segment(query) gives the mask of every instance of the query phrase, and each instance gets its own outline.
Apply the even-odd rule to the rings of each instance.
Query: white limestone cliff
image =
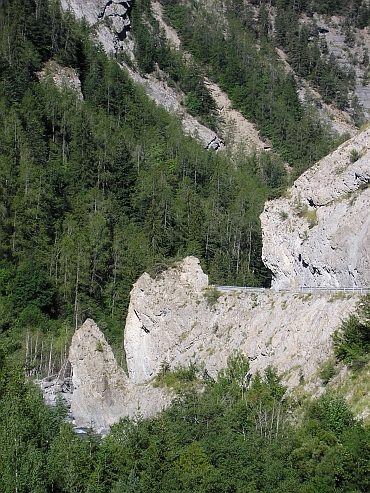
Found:
[[[138,415],[147,417],[157,413],[169,403],[169,396],[160,389],[154,388],[150,385],[135,386],[130,382],[122,368],[118,366],[111,348],[107,343],[103,334],[93,320],[87,319],[83,325],[77,330],[73,336],[69,352],[69,360],[72,366],[73,394],[71,400],[71,412],[77,427],[93,428],[97,432],[104,434],[112,424],[118,421],[121,417]]]
[[[200,272],[198,259],[191,257],[179,263],[177,267],[167,270],[156,280],[143,273],[132,290],[130,305],[125,328],[125,345],[130,380],[139,384],[147,381],[159,372],[162,363],[166,361],[172,369],[178,365],[187,365],[191,362],[206,369],[209,375],[216,378],[218,370],[226,366],[227,356],[235,350],[240,350],[249,358],[252,373],[273,364],[282,373],[289,388],[297,385],[301,377],[308,379],[314,375],[318,367],[331,353],[331,335],[341,322],[354,308],[359,298],[357,294],[350,296],[332,293],[321,293],[305,294],[267,290],[253,292],[238,290],[220,293],[216,303],[210,305],[206,276]],[[189,279],[183,283],[184,276]]]
[[[156,279],[152,279],[146,272],[141,276],[135,285],[131,293],[131,300],[126,321],[124,340],[129,376],[130,380],[137,383],[146,381],[158,373],[161,363],[165,360],[173,360],[174,342],[178,343],[185,340],[184,334],[190,332],[193,324],[198,324],[196,315],[201,299],[204,303],[203,289],[208,286],[208,277],[203,272],[199,264],[199,260],[194,257],[188,257],[175,268],[170,269]]]
[[[77,18],[83,18],[91,25],[96,27],[99,41],[103,44],[104,48],[108,53],[122,47],[122,41],[127,37],[127,33],[131,25],[129,15],[133,0],[61,0],[61,5],[64,10],[72,11]]]
[[[263,261],[273,274],[272,287],[276,289],[287,289],[302,286],[327,287],[370,287],[370,187],[370,128],[368,128],[343,144],[331,154],[323,159],[298,178],[282,198],[266,203],[261,218],[263,234]]]
[[[331,336],[342,320],[354,311],[361,293],[346,294],[329,290],[302,294],[295,289],[299,286],[326,287],[366,287],[370,285],[369,217],[370,203],[370,127],[347,142],[300,177],[282,198],[267,203],[262,216],[264,261],[274,274],[273,289],[256,291],[238,290],[215,292],[195,257],[188,257],[153,279],[145,272],[133,286],[124,334],[124,341],[127,358],[128,376],[119,368],[103,335],[92,320],[87,320],[73,337],[69,358],[72,365],[74,390],[72,398],[72,410],[77,426],[93,426],[96,430],[106,429],[122,416],[132,416],[139,412],[144,416],[153,415],[169,403],[171,395],[151,386],[164,361],[172,368],[192,362],[213,377],[226,365],[228,354],[239,349],[249,358],[251,374],[270,365],[277,368],[290,388],[294,387],[304,378],[306,382],[313,381],[319,367],[332,353]]]

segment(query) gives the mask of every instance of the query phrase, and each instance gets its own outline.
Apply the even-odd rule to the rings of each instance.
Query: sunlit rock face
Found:
[[[201,316],[206,319],[211,315],[206,306],[203,290],[208,287],[208,276],[202,272],[198,258],[192,257],[187,257],[175,267],[167,270],[154,279],[145,272],[135,284],[131,294],[130,302],[126,324],[124,342],[127,359],[127,364],[130,380],[137,383],[144,382],[157,374],[163,361],[173,361],[175,355],[184,354],[184,358],[178,358],[186,365],[191,353],[185,350],[186,345],[192,346],[191,340],[191,329],[197,325]]]
[[[37,74],[40,82],[47,83],[51,79],[56,86],[56,87],[62,91],[70,91],[76,95],[77,99],[83,100],[83,96],[81,88],[81,81],[75,69],[69,67],[65,67],[53,60],[46,62],[41,71]]]
[[[121,42],[126,38],[131,25],[129,15],[134,0],[128,0],[124,1],[114,0],[105,1],[99,0],[61,0],[61,4],[63,9],[74,13],[77,18],[84,18],[91,25],[96,25],[98,29],[98,36],[107,51],[111,51],[120,47]]]
[[[370,129],[366,129],[345,143],[298,178],[283,197],[266,203],[261,218],[263,234],[263,261],[273,274],[272,287],[276,289],[294,289],[300,286],[329,287],[370,287]]]
[[[234,351],[241,351],[250,359],[250,372],[254,373],[271,365],[285,375],[285,381],[290,388],[297,385],[302,374],[308,380],[316,372],[318,367],[331,353],[331,335],[345,317],[354,309],[358,296],[337,296],[332,293],[315,293],[308,295],[270,290],[252,292],[240,290],[215,293],[208,285],[207,276],[202,272],[198,260],[193,257],[188,257],[154,279],[147,274],[141,276],[132,289],[124,339],[130,381],[140,385],[151,380],[160,370],[165,361],[171,369],[179,365],[187,366],[192,362],[213,378],[217,378],[218,371],[226,366],[228,356]]]
[[[100,329],[93,320],[87,319],[83,325],[76,331],[73,337],[69,352],[69,358],[72,368],[73,393],[71,400],[71,413],[77,427],[91,428],[100,433],[106,433],[111,425],[116,422],[122,417],[139,415],[147,418],[157,413],[169,403],[169,396],[160,389],[154,388],[150,385],[134,386],[129,380],[123,369],[118,366],[112,351]]]

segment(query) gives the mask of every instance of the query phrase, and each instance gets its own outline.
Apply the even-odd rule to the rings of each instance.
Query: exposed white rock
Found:
[[[176,31],[170,26],[164,22],[163,17],[163,7],[157,0],[152,3],[152,8],[153,14],[156,19],[159,23],[160,27],[164,30],[166,37],[172,46],[176,49],[180,49],[181,42],[178,36]]]
[[[266,203],[261,218],[263,233],[263,261],[273,274],[272,288],[281,289],[302,286],[331,287],[370,287],[370,187],[370,127],[343,144],[338,149],[311,168],[298,179],[282,198]]]
[[[194,257],[188,257],[176,268],[170,269],[154,280],[145,272],[133,287],[126,323],[124,343],[127,359],[127,364],[130,380],[135,383],[144,382],[157,374],[163,360],[174,361],[174,341],[179,342],[192,325],[197,323],[197,300],[204,300],[202,290],[208,286],[208,277],[203,272],[199,264],[199,260]]]
[[[49,60],[44,66],[41,72],[38,73],[38,76],[41,81],[47,81],[50,77],[56,86],[61,90],[71,90],[76,94],[78,99],[82,100],[83,96],[81,88],[81,82],[74,68],[62,66],[55,61]]]
[[[272,365],[285,375],[285,380],[290,387],[297,385],[301,376],[312,377],[321,363],[331,354],[331,341],[330,336],[341,322],[353,310],[359,295],[348,296],[329,293],[306,295],[296,293],[267,290],[260,292],[233,291],[222,294],[213,306],[207,302],[207,280],[200,270],[198,261],[192,257],[186,259],[176,267],[168,270],[154,280],[147,274],[142,275],[133,288],[125,330],[125,345],[130,381],[141,383],[153,377],[159,371],[162,362],[167,361],[173,369],[177,365],[187,365],[191,362],[205,367],[210,375],[215,377],[220,369],[226,366],[227,357],[234,350],[240,350],[249,357],[252,373]]]
[[[129,11],[132,5],[132,0],[127,0],[123,1],[119,0],[61,0],[61,5],[63,9],[73,12],[77,18],[84,18],[89,24],[97,27],[97,34],[100,42],[103,44],[104,48],[108,53],[114,51],[118,48],[122,47],[122,41],[126,38],[128,30],[130,26]],[[108,27],[110,23],[111,27]]]
[[[170,113],[179,115],[182,121],[182,125],[184,133],[195,138],[208,148],[214,141],[218,143],[217,149],[224,146],[222,139],[214,131],[203,125],[193,116],[186,112],[181,102],[185,100],[185,95],[181,90],[170,88],[164,80],[160,80],[153,74],[149,74],[144,77],[131,69],[122,62],[122,66],[133,80],[144,87],[149,98],[153,100],[157,104],[165,108]]]
[[[216,104],[216,107],[221,117],[220,132],[221,136],[213,136],[211,131],[202,126],[193,118],[188,115],[184,114],[183,121],[183,125],[184,131],[190,135],[199,137],[206,145],[207,149],[212,148],[216,149],[224,148],[225,144],[234,151],[239,150],[243,152],[255,149],[263,149],[272,145],[268,142],[264,142],[260,139],[255,125],[250,122],[237,110],[232,108],[232,104],[227,94],[216,84],[205,78],[205,82]],[[159,23],[171,45],[178,50],[181,46],[181,42],[175,30],[164,21],[163,16],[163,8],[159,2],[152,2],[152,6],[153,14]],[[208,1],[205,6],[212,11],[213,15],[220,10],[220,5],[210,5]],[[191,60],[191,55],[187,53],[184,55]]]
[[[69,360],[72,366],[72,380],[74,389],[71,401],[71,411],[77,427],[91,427],[96,431],[102,433],[108,430],[110,425],[118,421],[121,417],[139,414],[145,417],[155,414],[169,403],[169,396],[160,389],[154,388],[150,385],[134,386],[130,383],[123,369],[119,367],[114,357],[112,350],[106,341],[103,334],[93,320],[87,319],[80,329],[76,331],[73,337],[69,352]]]

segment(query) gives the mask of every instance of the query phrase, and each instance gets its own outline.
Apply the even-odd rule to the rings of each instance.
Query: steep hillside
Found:
[[[206,146],[214,142],[217,147],[223,147],[222,138],[215,133],[215,131],[203,125],[192,115],[185,111],[183,105],[186,95],[180,90],[176,91],[167,85],[166,81],[161,81],[159,74],[140,74],[138,69],[132,70],[131,66],[135,61],[134,51],[135,44],[130,32],[131,24],[129,15],[133,5],[132,1],[124,2],[120,1],[106,2],[98,0],[92,0],[88,2],[81,2],[77,0],[62,0],[61,4],[64,9],[71,12],[78,18],[85,18],[96,30],[97,40],[102,44],[106,52],[117,54],[124,53],[124,59],[131,62],[128,65],[125,61],[121,62],[122,66],[135,82],[143,86],[149,97],[172,113],[180,115],[183,122],[183,128],[186,133],[197,138]]]
[[[154,278],[145,273],[134,283],[124,333],[124,341],[129,383],[134,386],[147,385],[166,367],[173,369],[193,364],[213,379],[225,365],[229,355],[239,349],[249,359],[251,375],[270,366],[276,367],[290,389],[305,381],[307,391],[320,385],[317,377],[318,369],[332,354],[332,334],[356,307],[362,293],[357,287],[370,287],[369,270],[369,215],[370,205],[368,184],[370,180],[369,153],[370,129],[365,129],[301,176],[286,193],[287,197],[267,202],[262,216],[264,260],[274,275],[272,289],[216,288],[208,285],[208,276],[204,274],[196,257],[189,257]],[[347,288],[348,294],[331,288]],[[315,292],[305,287],[322,289]]]
[[[367,128],[341,146],[302,175],[286,193],[284,197],[271,202],[267,202],[261,218],[263,233],[263,260],[273,274],[272,287],[278,289],[296,288],[300,286],[325,287],[370,287],[370,220],[369,216],[370,200],[370,130]]]

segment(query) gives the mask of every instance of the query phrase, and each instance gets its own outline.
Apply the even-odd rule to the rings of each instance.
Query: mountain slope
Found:
[[[318,369],[333,353],[331,336],[339,326],[355,309],[361,295],[360,287],[370,288],[369,270],[370,200],[368,184],[370,180],[370,129],[366,128],[298,178],[284,197],[267,202],[262,216],[264,260],[274,273],[272,290],[216,288],[208,285],[208,280],[195,257],[188,257],[173,267],[152,278],[146,273],[139,278],[132,289],[124,334],[124,341],[129,383],[134,386],[147,385],[166,367],[173,369],[193,364],[214,379],[226,364],[230,354],[240,350],[249,360],[251,375],[270,366],[276,367],[291,390],[304,381],[306,392],[321,387],[317,377]],[[339,287],[347,288],[348,293],[334,289]]]
[[[325,287],[370,287],[370,221],[369,217],[370,203],[370,129],[367,128],[341,146],[302,175],[286,193],[285,197],[266,203],[261,219],[263,232],[263,260],[273,274],[272,286],[279,289],[302,286]]]

